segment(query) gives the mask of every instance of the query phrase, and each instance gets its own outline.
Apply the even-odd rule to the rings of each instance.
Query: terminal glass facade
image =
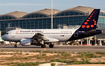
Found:
[[[16,18],[12,16],[0,16],[0,31],[6,32],[4,31],[6,31],[6,27],[9,27],[7,26],[12,27],[19,27],[23,29],[51,29],[51,16],[49,15],[44,14],[40,13],[32,13],[34,14],[29,14],[20,18]],[[90,15],[85,13],[73,11],[63,11],[54,15],[53,24],[53,28],[56,29],[57,29],[59,24],[62,25],[68,25],[66,26],[73,25],[81,25],[84,21],[84,20]],[[101,28],[105,27],[104,24],[105,26],[105,13],[101,12],[100,11],[100,16],[98,22],[98,27]]]
[[[18,20],[16,19],[12,20],[8,20],[0,21],[0,29],[1,31],[5,31],[6,30],[6,26],[7,28],[9,24],[11,28],[12,27],[19,27],[25,29],[50,29],[51,27],[51,18],[43,18],[33,19],[27,18],[29,19],[22,19]],[[62,25],[68,25],[66,26],[73,25],[81,25],[84,20],[85,20],[87,16],[78,16],[74,17],[70,16],[67,16],[63,17],[55,17],[54,19],[53,28],[56,29],[57,29],[59,24]]]

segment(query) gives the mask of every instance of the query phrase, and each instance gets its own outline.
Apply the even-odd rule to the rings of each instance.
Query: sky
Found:
[[[1,15],[12,12],[17,11],[21,11],[29,13],[40,10],[47,8],[51,8],[51,0],[0,0],[0,15]],[[66,9],[75,7],[80,6],[85,6],[95,8],[101,9],[101,10],[105,11],[105,0],[53,0],[53,8],[61,11],[66,10]]]

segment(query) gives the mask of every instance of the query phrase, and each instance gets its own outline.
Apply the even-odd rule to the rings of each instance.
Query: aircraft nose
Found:
[[[2,38],[4,41],[6,39],[6,35],[3,35]]]

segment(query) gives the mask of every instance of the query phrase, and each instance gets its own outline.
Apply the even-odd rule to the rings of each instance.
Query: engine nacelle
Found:
[[[22,44],[20,45],[27,46],[31,45],[31,41],[32,43],[31,39],[21,39],[20,43]]]

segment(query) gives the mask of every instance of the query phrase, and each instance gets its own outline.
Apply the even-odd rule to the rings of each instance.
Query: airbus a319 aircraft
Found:
[[[75,29],[26,29],[12,30],[8,31],[5,35],[2,36],[2,39],[6,41],[19,42],[21,42],[19,43],[23,46],[35,45],[40,46],[43,48],[47,47],[46,46],[45,44],[49,44],[49,47],[52,48],[54,47],[53,43],[55,42],[59,42],[68,41],[75,40],[91,36],[102,33],[102,31],[100,30],[96,30],[98,18],[99,17],[100,9],[94,9],[90,15],[88,17],[79,28]],[[17,47],[17,44],[15,44],[14,47]]]

